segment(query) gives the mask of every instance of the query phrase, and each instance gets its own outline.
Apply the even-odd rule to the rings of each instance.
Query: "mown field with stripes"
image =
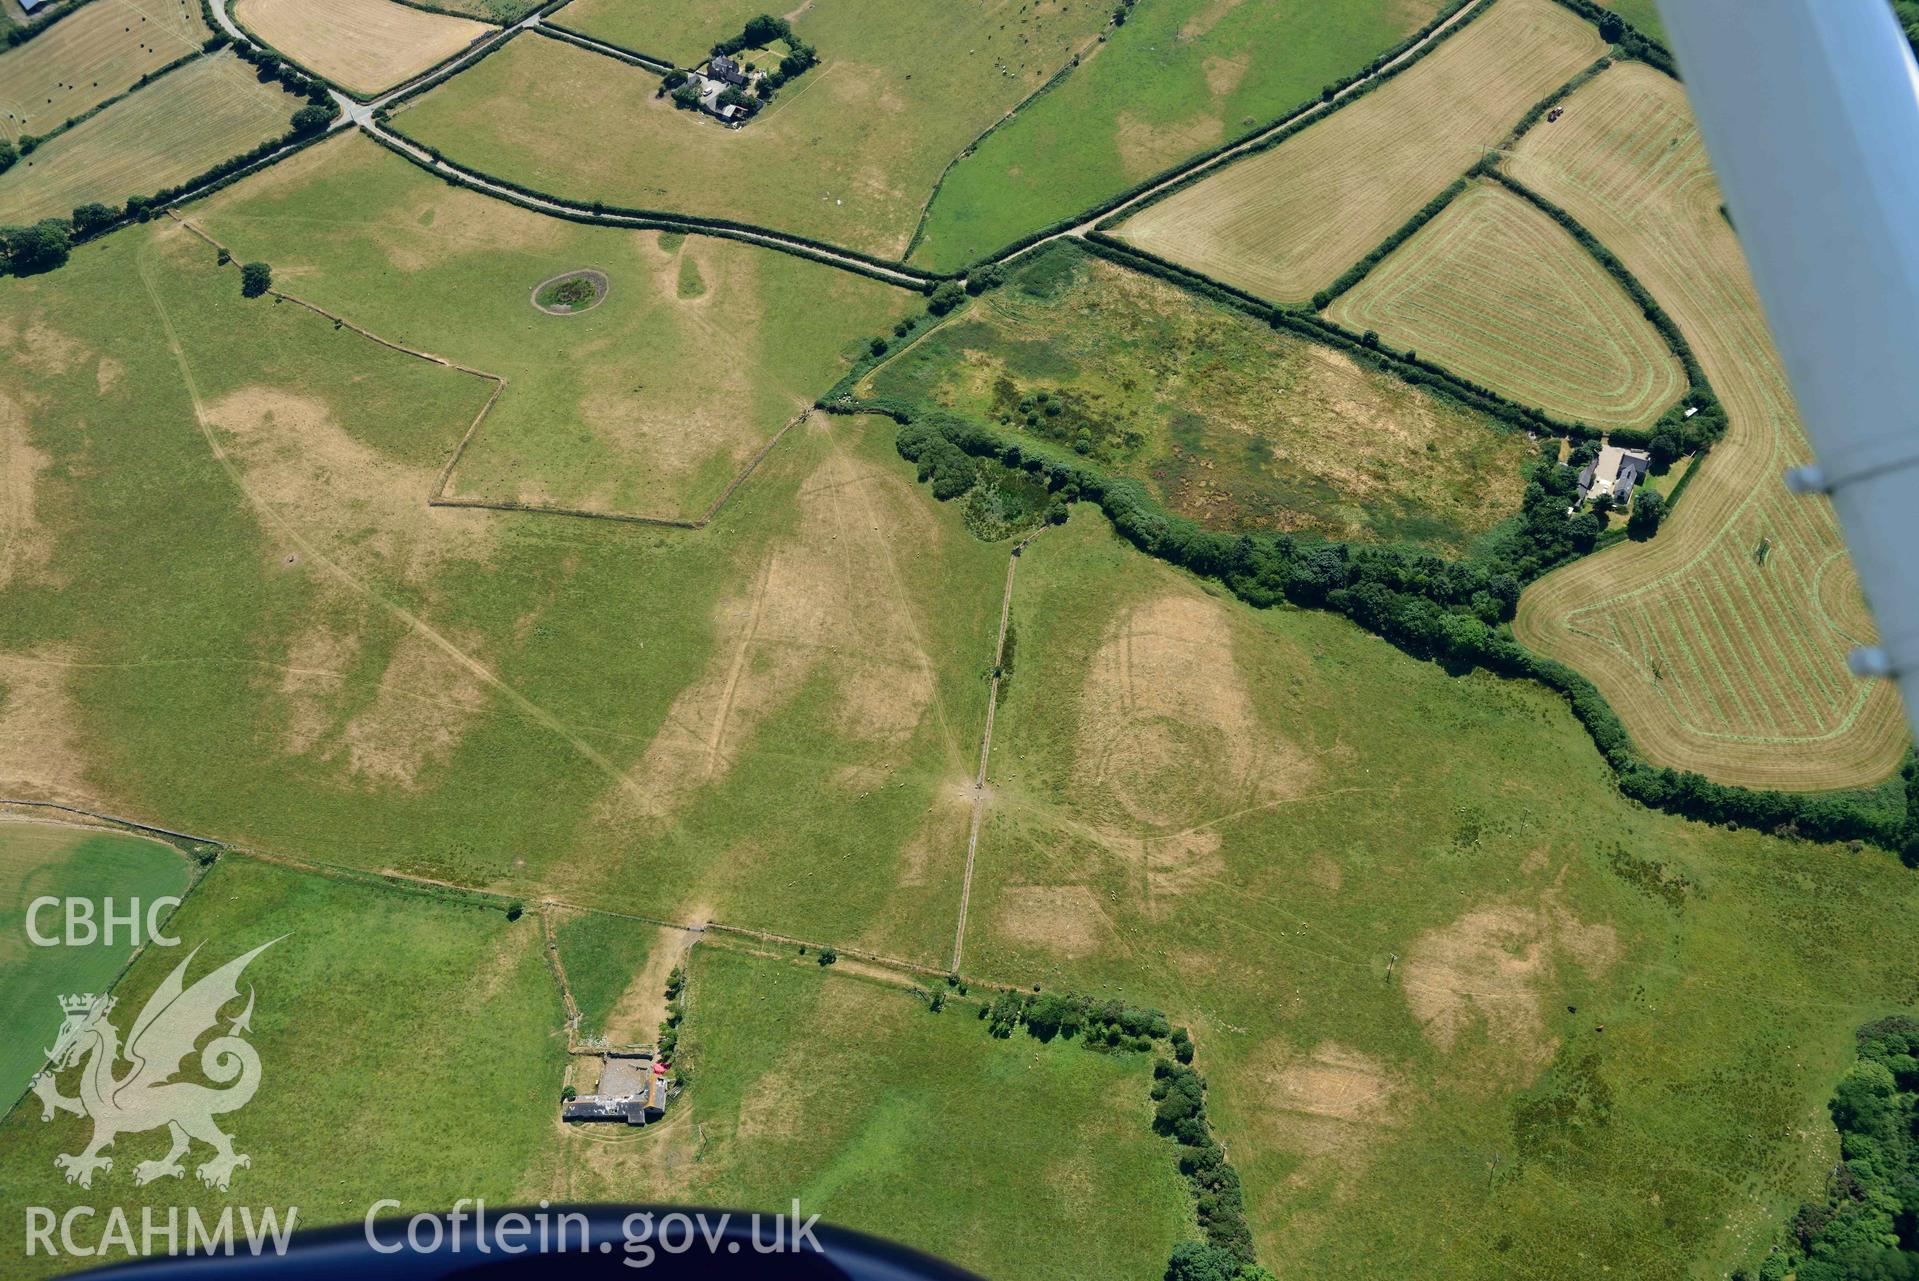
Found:
[[[1605,427],[1646,425],[1671,405],[1687,389],[1684,371],[1674,354],[1616,281],[1561,226],[1522,198],[1490,182],[1469,189],[1328,309],[1330,318],[1355,331],[1377,331],[1390,345],[1419,353],[1527,405],[1541,406],[1558,417]]]
[[[1565,119],[1527,135],[1508,162],[1510,174],[1571,212],[1622,259],[1671,314],[1689,340],[1729,412],[1730,427],[1657,540],[1609,549],[1550,575],[1525,593],[1515,627],[1523,642],[1575,666],[1598,684],[1649,758],[1729,783],[1811,790],[1872,784],[1895,768],[1909,741],[1893,687],[1852,678],[1844,664],[1848,648],[1871,637],[1870,624],[1828,503],[1787,497],[1779,477],[1809,455],[1789,389],[1679,84],[1641,64],[1623,64],[1599,77],[1568,100]]]
[[[146,194],[184,180],[286,131],[293,111],[303,104],[273,83],[260,83],[252,69],[228,52],[189,63],[47,143],[0,175],[0,222],[16,223],[68,215],[76,206],[94,201],[117,204],[131,194]]]
[[[142,77],[193,52],[209,34],[194,0],[97,0],[56,21],[56,26],[26,44],[0,53],[0,137],[16,139],[23,134],[45,135],[66,121],[131,88]]]
[[[1432,54],[1379,88],[1277,146],[1243,159],[1135,215],[1120,225],[1116,234],[1148,251],[1276,302],[1297,302],[1309,298],[1378,244],[1503,139],[1523,113],[1605,52],[1596,29],[1551,0],[1499,0],[1490,10],[1449,35]]]

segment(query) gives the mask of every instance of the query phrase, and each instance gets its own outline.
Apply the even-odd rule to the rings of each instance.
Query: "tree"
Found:
[[[71,253],[71,238],[67,224],[61,219],[46,219],[29,227],[0,228],[0,258],[4,258],[8,270],[15,275],[28,275],[53,270],[65,264]]]
[[[242,297],[257,297],[265,294],[271,286],[271,269],[268,263],[255,261],[244,264],[241,272],[242,288]]]
[[[0,138],[0,173],[4,173],[17,161],[19,154],[18,150],[12,141],[4,138]]]
[[[291,119],[291,128],[296,135],[307,136],[324,130],[334,119],[334,111],[325,106],[309,105],[300,108],[293,113]]]
[[[1658,492],[1645,489],[1634,499],[1627,524],[1628,535],[1635,540],[1642,541],[1649,539],[1657,533],[1665,513],[1665,500]]]
[[[945,281],[935,288],[929,298],[928,309],[934,316],[943,316],[959,305],[965,299],[966,291],[961,285],[953,281]]]
[[[1650,439],[1648,451],[1655,471],[1662,473],[1675,461],[1685,453],[1685,438],[1682,430],[1674,424],[1662,423],[1654,431]]]
[[[817,958],[817,963],[823,967],[835,964],[837,960],[837,951],[830,946],[821,950]]]
[[[694,110],[699,107],[700,97],[698,86],[690,81],[673,90],[672,99],[677,108],[685,110]]]
[[[1626,33],[1626,27],[1622,18],[1616,13],[1606,13],[1600,23],[1600,33],[1603,39],[1612,44],[1617,44],[1623,39]]]
[[[966,293],[975,296],[999,287],[1003,284],[1005,277],[1004,268],[998,264],[990,264],[968,274],[965,285]]]
[[[71,219],[74,236],[82,239],[90,237],[110,225],[119,212],[101,203],[93,202],[74,208]]]
[[[1164,1276],[1164,1281],[1234,1281],[1239,1270],[1239,1260],[1227,1251],[1213,1245],[1195,1241],[1186,1241],[1174,1246]]]

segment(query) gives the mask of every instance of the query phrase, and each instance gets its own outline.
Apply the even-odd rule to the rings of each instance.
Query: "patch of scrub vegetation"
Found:
[[[704,279],[701,274],[696,258],[682,255],[677,285],[677,296],[684,300],[696,299],[705,295],[708,290]]]
[[[1524,486],[1525,437],[1312,342],[1275,331],[1243,313],[1062,244],[1028,259],[1005,284],[865,378],[855,394],[915,411],[940,410],[982,421],[1139,481],[1171,510],[1217,530],[1299,530],[1376,541],[1413,541],[1457,552],[1517,510]]]
[[[605,297],[609,283],[601,272],[579,271],[549,280],[538,287],[534,295],[535,305],[543,310],[560,314],[571,314],[587,310],[596,305]]]
[[[1042,525],[1052,500],[1043,481],[1028,472],[1007,467],[996,460],[981,460],[976,464],[974,484],[965,497],[963,519],[969,531],[984,542],[996,542],[1037,529]]]
[[[316,146],[196,208],[191,218],[241,257],[270,260],[283,287],[380,333],[507,378],[507,385],[449,479],[450,496],[676,519],[699,518],[769,439],[847,368],[857,338],[884,329],[924,301],[911,292],[797,257],[713,238],[584,226],[538,215],[441,183],[363,138],[340,138]],[[587,262],[617,285],[599,304],[555,324],[528,309],[528,284],[578,274]],[[394,270],[406,272],[408,289],[390,288]],[[684,283],[697,276],[706,292],[690,295]],[[449,450],[465,429],[462,423],[442,443]],[[315,222],[316,206],[339,212]]]
[[[237,1199],[257,1206],[298,1206],[300,1227],[359,1221],[378,1198],[398,1198],[408,1213],[480,1194],[503,1204],[538,1176],[550,1158],[553,1095],[561,1074],[559,995],[541,955],[539,926],[530,916],[510,923],[498,906],[420,894],[225,856],[172,920],[181,948],[148,948],[115,991],[114,1025],[123,1033],[161,983],[198,946],[187,981],[269,941],[242,978],[256,995],[246,1039],[260,1056],[260,1087],[249,1105],[218,1120],[252,1164],[234,1171],[229,1191],[206,1187],[191,1171],[210,1151],[196,1142],[182,1176],[135,1185],[135,1166],[168,1150],[165,1129],[121,1133],[112,1147],[113,1169],[95,1174],[92,1189],[66,1183],[53,1157],[83,1148],[92,1123],[65,1114],[43,1123],[39,1101],[29,1096],[0,1122],[0,1169],[10,1193],[59,1213],[109,1197],[138,1222],[141,1207],[196,1209],[211,1222]],[[0,1248],[15,1260],[24,1256],[21,1219],[0,1225]],[[344,1135],[380,1135],[340,1160]],[[183,1079],[200,1079],[196,1054],[186,1060]]]
[[[942,6],[860,0],[814,0],[792,24],[822,59],[736,133],[716,134],[712,121],[678,109],[657,75],[555,39],[518,39],[405,108],[393,122],[406,135],[469,167],[566,199],[724,218],[779,229],[889,258],[903,254],[943,169],[970,141],[1093,43],[1110,18],[1111,7],[1077,0],[985,0]],[[585,149],[564,140],[581,117],[621,121]],[[732,36],[764,7],[757,4],[729,18],[710,39]],[[560,16],[567,22],[582,21],[570,6]]]
[[[1343,80],[1434,16],[1439,0],[1344,0],[1335,6],[1308,0],[1157,0],[1133,7],[1096,52],[954,162],[932,201],[912,260],[934,270],[953,270],[1048,224],[1098,204],[1190,156],[1215,147],[1316,97],[1325,83]]]
[[[1240,1173],[1260,1260],[1279,1275],[1496,1277],[1582,1273],[1594,1257],[1633,1275],[1719,1274],[1763,1251],[1782,1212],[1819,1191],[1833,1160],[1818,1104],[1843,1069],[1859,1022],[1919,1002],[1906,959],[1919,942],[1919,882],[1887,855],[1719,829],[1652,814],[1622,799],[1586,734],[1552,693],[1484,674],[1453,678],[1322,612],[1250,609],[1142,556],[1084,508],[1024,551],[1013,604],[1021,667],[999,710],[965,953],[969,972],[1010,975],[1054,989],[1101,991],[1191,1020],[1209,1115]]]
[[[763,1210],[786,1208],[793,1197],[832,1222],[885,1235],[986,1276],[1049,1278],[1159,1275],[1176,1241],[1191,1235],[1191,1203],[1166,1142],[1152,1132],[1151,1057],[1134,1053],[1091,1053],[1076,1041],[1001,1040],[986,1033],[973,998],[949,993],[931,1013],[927,996],[815,963],[813,956],[745,954],[708,941],[694,950],[686,982],[692,998],[680,1033],[678,1066],[691,1081],[663,1124],[624,1144],[590,1143],[568,1134],[577,1154],[573,1194],[630,1199],[646,1196]],[[1016,1222],[1025,1232],[981,1231],[981,1222]]]
[[[53,1045],[63,1017],[57,1000],[70,994],[107,992],[139,941],[145,941],[149,907],[162,897],[184,895],[191,879],[188,860],[170,845],[148,838],[0,817],[0,1024],[10,1032],[0,1051],[0,1098],[16,1099],[43,1064],[43,1048]],[[118,925],[114,938],[68,936],[64,902],[86,899],[92,906],[91,927],[104,931],[109,906],[122,919],[130,910],[139,913],[139,940],[128,939],[125,924]],[[39,911],[30,925],[38,934],[67,940],[60,946],[35,946],[29,936],[28,906],[45,896],[61,901],[53,908]],[[164,929],[167,912],[153,918]]]

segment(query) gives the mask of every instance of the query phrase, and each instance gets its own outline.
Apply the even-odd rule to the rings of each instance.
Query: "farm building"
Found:
[[[1601,494],[1612,497],[1616,505],[1623,506],[1629,499],[1634,488],[1650,471],[1651,461],[1649,455],[1607,444],[1603,446],[1597,456],[1580,471],[1577,481],[1577,490],[1581,500]]]
[[[561,1116],[566,1122],[621,1122],[636,1126],[659,1120],[665,1111],[669,1090],[665,1064],[653,1064],[647,1055],[612,1053],[603,1060],[598,1091],[566,1101]]]

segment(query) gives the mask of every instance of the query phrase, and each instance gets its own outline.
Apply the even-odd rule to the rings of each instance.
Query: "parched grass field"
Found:
[[[991,1038],[971,1001],[955,999],[939,1015],[902,988],[817,965],[812,956],[747,954],[703,941],[692,953],[680,1065],[692,1070],[693,1087],[670,1107],[665,1123],[636,1132],[576,1127],[563,1137],[563,1172],[544,1196],[561,1199],[655,1199],[773,1211],[788,1209],[793,1198],[828,1221],[890,1237],[993,1279],[1158,1276],[1175,1241],[1193,1235],[1191,1198],[1177,1172],[1177,1145],[1152,1133],[1151,1056],[1098,1054],[1066,1040],[1043,1045],[1022,1033],[1006,1041]]]
[[[1332,6],[1307,0],[1170,0],[1133,8],[1124,23],[1079,67],[954,164],[932,202],[912,261],[934,270],[953,270],[1048,224],[1096,205],[1175,164],[1271,120],[1314,97],[1325,83],[1342,80],[1431,20],[1438,0],[1346,0]],[[578,0],[566,13],[613,4],[619,0]]]
[[[261,84],[250,67],[229,53],[219,53],[189,63],[47,143],[0,175],[0,223],[25,223],[47,217],[65,217],[78,205],[95,201],[116,205],[132,194],[145,195],[178,182],[287,131],[291,113],[302,103],[273,84]]]
[[[0,816],[0,1023],[9,1033],[0,1049],[0,1098],[10,1105],[44,1064],[44,1050],[53,1045],[62,1021],[61,996],[106,992],[134,949],[120,925],[111,946],[103,938],[48,947],[34,946],[27,932],[28,907],[43,896],[92,901],[95,924],[104,929],[109,898],[116,914],[139,911],[143,942],[147,908],[158,898],[183,895],[190,881],[189,864],[177,850],[157,840]],[[44,936],[65,937],[64,906],[40,911],[35,926]]]
[[[859,393],[948,409],[1028,435],[1067,454],[1082,447],[1094,461],[1141,482],[1168,508],[1214,528],[1307,530],[1333,537],[1416,542],[1456,553],[1519,508],[1529,447],[1522,435],[1325,347],[1280,332],[1240,312],[1062,244],[1026,261],[1007,286],[986,296],[867,377]]]
[[[450,478],[451,496],[679,519],[700,517],[754,454],[842,373],[862,341],[924,302],[909,291],[799,258],[721,239],[588,227],[542,216],[441,183],[364,138],[330,140],[197,207],[186,215],[242,258],[271,261],[277,285],[387,337],[507,378],[507,387]],[[573,316],[544,315],[527,301],[539,283],[583,266],[605,273],[610,287],[603,303]],[[441,447],[450,452],[467,427],[445,426]]]
[[[237,0],[232,17],[247,31],[298,64],[365,99],[416,76],[493,31],[486,23],[425,11],[389,0]]]
[[[1870,784],[1892,772],[1910,741],[1894,688],[1850,675],[1845,653],[1873,632],[1828,503],[1787,497],[1779,476],[1810,456],[1784,375],[1679,84],[1640,64],[1624,64],[1602,75],[1568,101],[1564,119],[1528,134],[1508,163],[1513,176],[1571,212],[1621,258],[1681,326],[1728,411],[1731,424],[1657,540],[1615,548],[1552,574],[1525,593],[1515,627],[1525,643],[1575,666],[1599,685],[1649,758],[1726,782],[1811,790]]]
[[[1482,674],[1454,678],[1323,612],[1251,609],[1138,553],[1088,508],[1023,552],[1013,607],[1019,661],[998,714],[966,944],[967,971],[1159,1005],[1192,1026],[1214,1123],[1242,1177],[1262,1262],[1280,1276],[1512,1278],[1592,1275],[1715,1276],[1755,1262],[1798,1200],[1822,1187],[1836,1155],[1825,1105],[1862,1021],[1919,1004],[1911,965],[1919,882],[1892,857],[1715,829],[1650,813],[1620,799],[1609,771],[1554,693]]]
[[[504,1205],[553,1160],[550,1132],[562,1070],[561,1006],[541,951],[539,926],[531,915],[509,924],[502,911],[309,874],[230,856],[216,866],[174,919],[180,949],[148,948],[120,987],[113,1019],[123,1036],[155,986],[197,946],[188,981],[269,940],[279,939],[248,966],[241,983],[256,993],[249,1039],[262,1061],[259,1090],[247,1106],[219,1119],[252,1166],[235,1171],[227,1193],[205,1187],[192,1171],[209,1151],[196,1143],[183,1176],[135,1186],[135,1165],[167,1151],[165,1131],[120,1134],[110,1152],[114,1164],[87,1189],[67,1184],[52,1158],[83,1148],[92,1123],[66,1114],[44,1123],[36,1098],[15,1106],[0,1125],[0,1171],[11,1196],[61,1212],[74,1205],[124,1205],[137,1225],[140,1207],[195,1207],[211,1223],[226,1206],[298,1206],[300,1226],[359,1221],[378,1198],[399,1198],[408,1213],[471,1195]],[[17,1275],[40,1275],[89,1262],[71,1257],[24,1259],[23,1217],[10,1215],[0,1227],[0,1247]],[[200,1079],[197,1056],[188,1059],[183,1079]],[[61,1082],[73,1094],[75,1074]]]
[[[0,52],[0,137],[16,139],[23,134],[42,135],[131,87],[143,76],[195,51],[209,34],[194,0],[95,0],[63,18],[56,29],[39,35],[27,44]]]
[[[1562,418],[1602,426],[1643,426],[1657,419],[1687,388],[1680,361],[1615,280],[1564,229],[1527,201],[1494,183],[1473,186],[1330,307],[1329,317],[1353,331],[1375,331],[1392,346],[1414,350],[1525,405],[1537,405]]]
[[[107,237],[57,273],[9,282],[0,300],[10,403],[21,407],[32,549],[0,595],[0,670],[23,681],[0,710],[0,775],[16,795],[84,797],[95,808],[339,864],[419,875],[675,920],[737,919],[937,963],[949,950],[1006,556],[953,524],[896,457],[890,427],[818,417],[790,432],[707,530],[660,531],[609,522],[430,508],[423,501],[453,441],[489,394],[485,382],[384,348],[291,303],[241,299],[235,269],[215,267],[213,250],[170,221]],[[353,258],[327,246],[328,226],[364,228],[352,207],[311,199],[296,229],[318,247],[307,272],[281,284],[326,298],[330,274],[353,277]],[[524,323],[574,327],[616,309],[621,292],[584,317],[545,318],[526,304],[526,289],[582,257],[567,245],[498,293]],[[413,271],[384,266],[388,291],[424,304],[431,261],[412,257]],[[449,257],[463,228],[444,205],[416,205],[446,232]],[[642,384],[654,369],[644,352],[604,363]],[[498,208],[464,232],[488,245]],[[423,336],[370,315],[401,340]]]
[[[713,44],[738,34],[750,19],[770,9],[764,0],[727,0],[690,7],[678,0],[574,0],[555,16],[557,25],[687,68],[704,60]],[[810,9],[804,9],[792,19],[801,25],[795,29],[806,39],[811,29]]]
[[[743,128],[732,131],[657,94],[658,76],[555,39],[524,37],[412,103],[394,117],[395,128],[417,141],[440,148],[449,160],[572,200],[715,216],[764,225],[887,257],[903,253],[941,171],[975,136],[1092,43],[1111,10],[1082,0],[969,0],[932,9],[911,0],[818,0],[796,20],[795,31],[818,49],[822,63],[782,89],[774,103]],[[604,122],[590,148],[573,141],[581,118]]]
[[[1457,30],[1414,67],[1278,145],[1228,166],[1125,220],[1115,233],[1144,249],[1266,298],[1291,303],[1309,298],[1357,261],[1475,163],[1530,108],[1606,51],[1596,29],[1551,0],[1499,0],[1489,11]]]

